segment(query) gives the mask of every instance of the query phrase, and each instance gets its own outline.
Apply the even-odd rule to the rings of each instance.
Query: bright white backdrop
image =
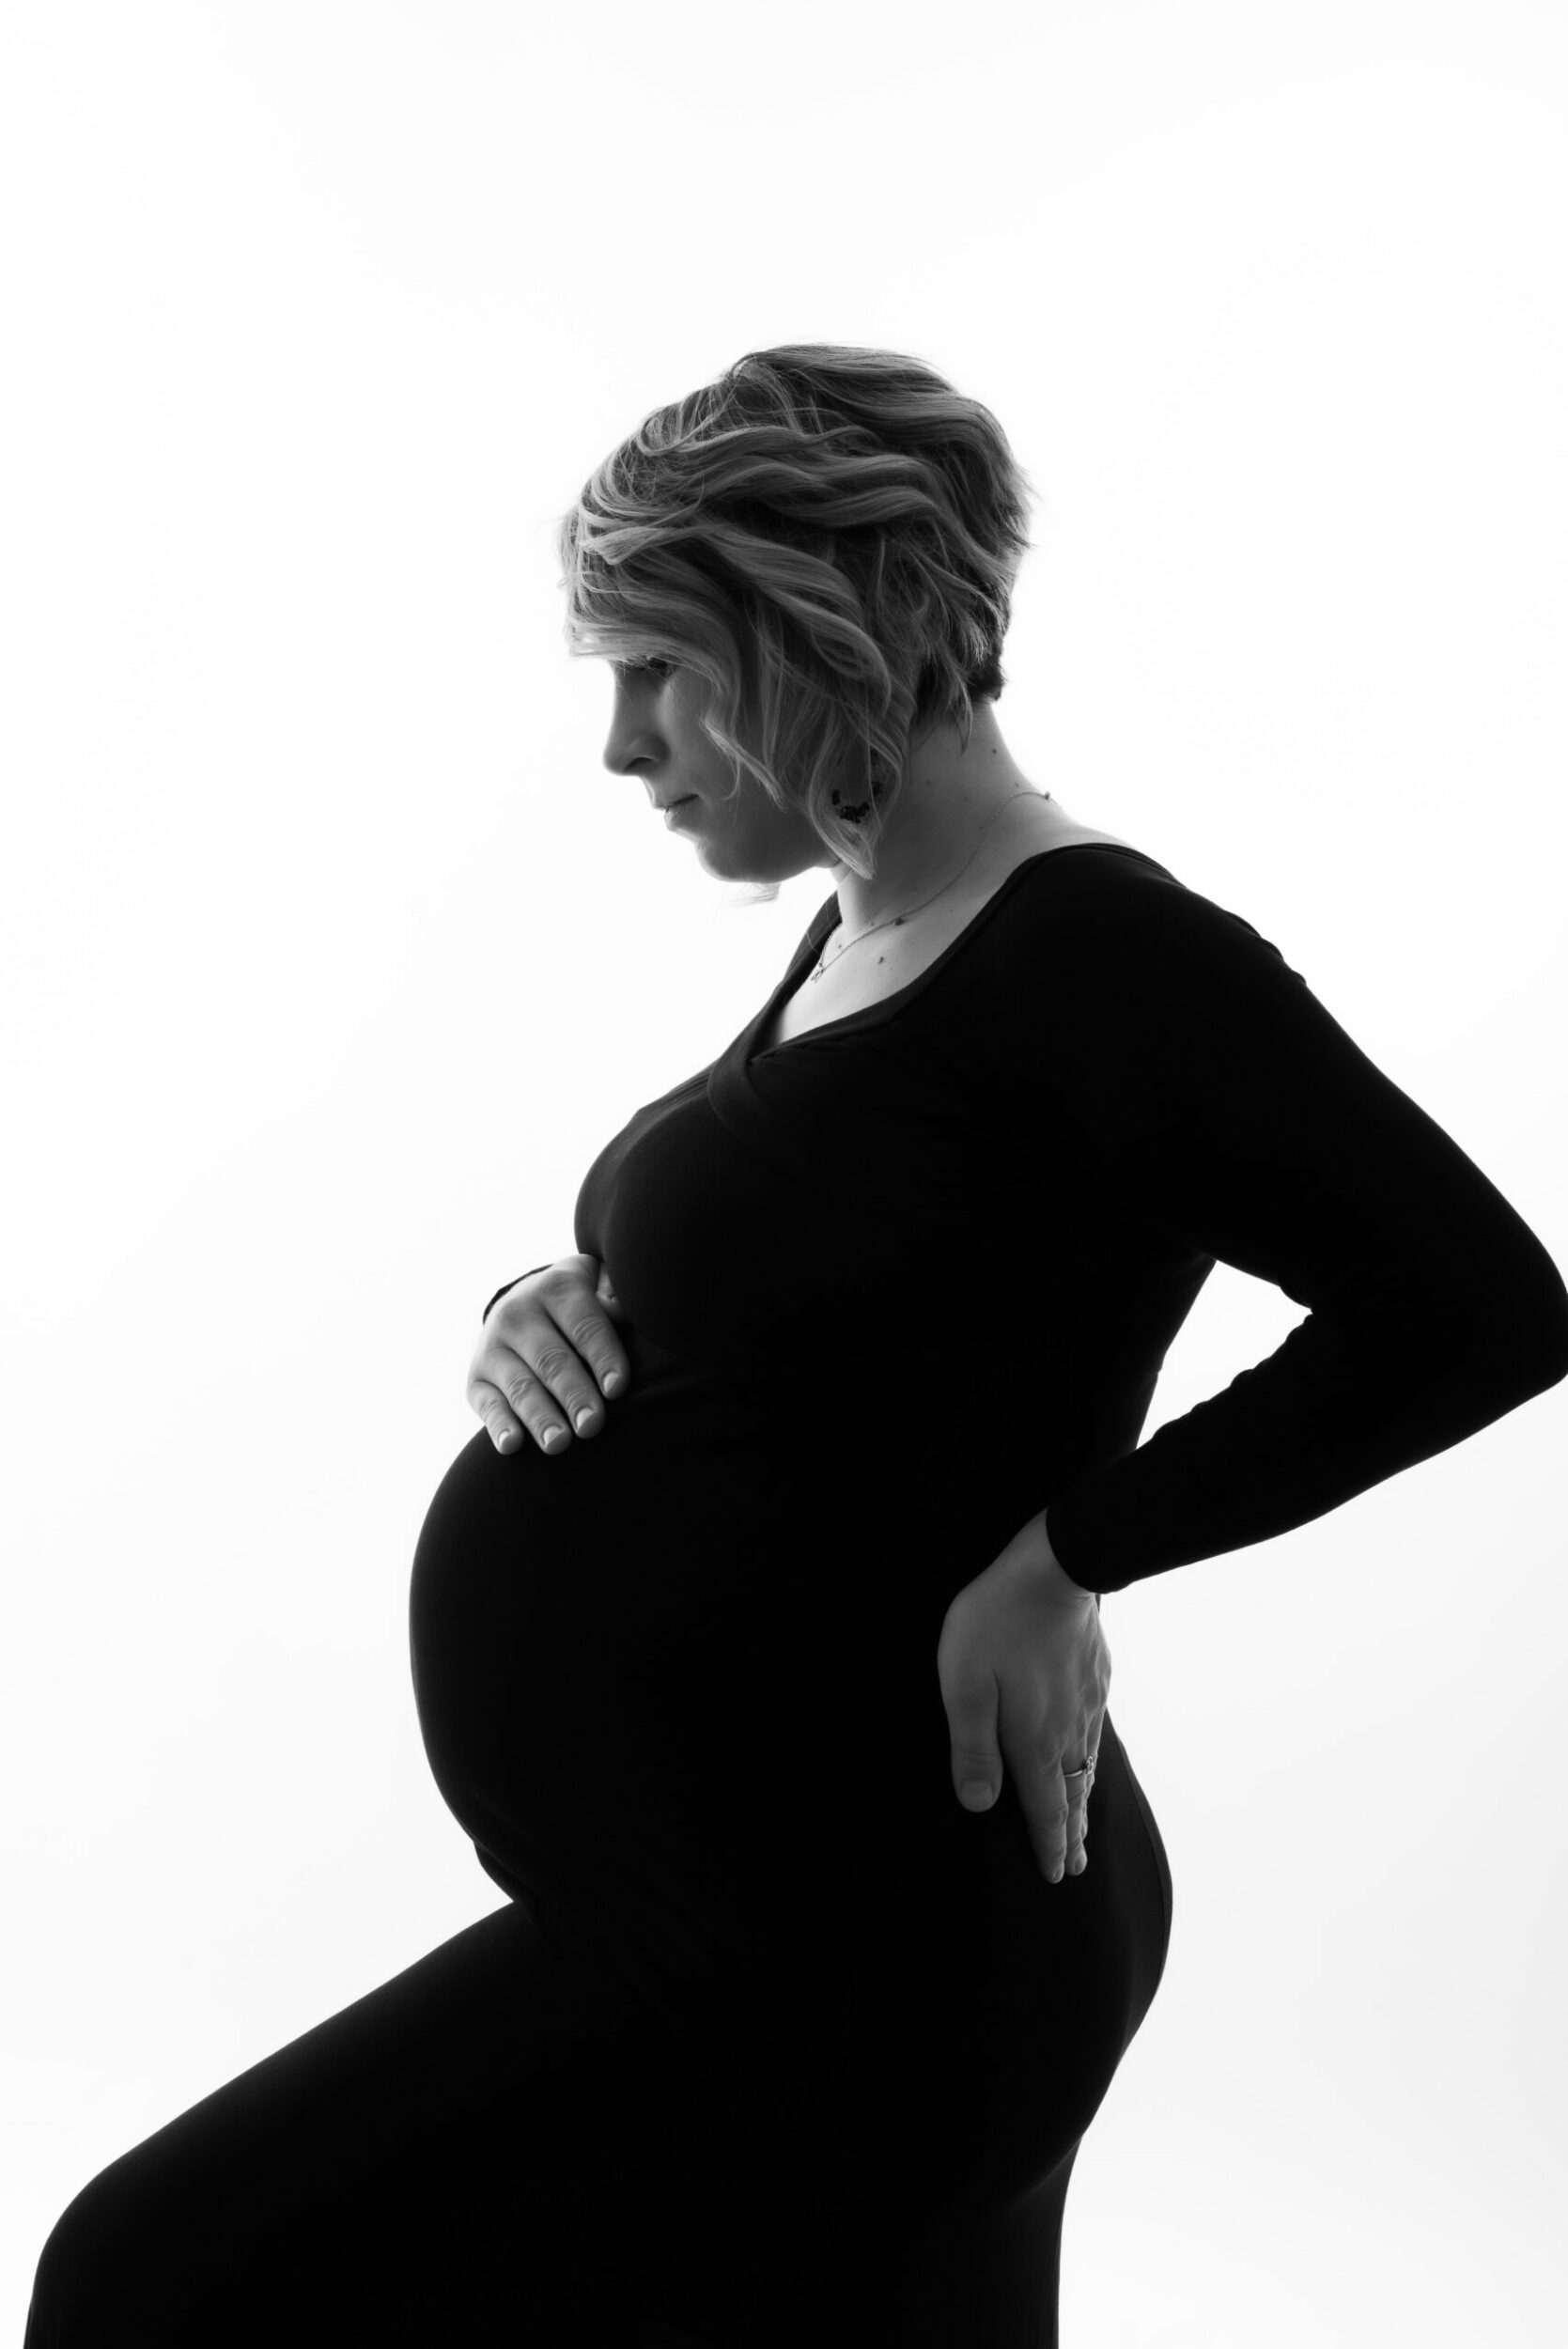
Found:
[[[1214,0],[893,10],[798,0],[787,23],[715,5],[548,10],[458,0],[32,3],[8,11],[0,56],[5,703],[3,1329],[3,2323],[19,2339],[37,2253],[56,2213],[95,2170],[213,2088],[498,1905],[426,1772],[408,1677],[407,1572],[428,1498],[474,1425],[462,1393],[481,1303],[506,1276],[569,1248],[581,1174],[634,1107],[712,1056],[757,1006],[828,884],[814,873],[762,906],[725,892],[602,761],[608,674],[565,658],[551,529],[592,465],[648,411],[769,342],[826,339],[909,350],[992,406],[1042,492],[999,713],[1010,748],[1063,803],[1253,922],[1568,1264],[1563,646],[1568,643],[1568,22],[1525,0]],[[1565,2176],[1563,1693],[1568,1591],[1561,1389],[1301,1532],[1108,1598],[1116,1719],[1164,1829],[1177,1889],[1168,1974],[1078,2161],[1063,2241],[1064,2349],[1281,2349],[1555,2340]],[[1284,1297],[1220,1268],[1173,1352],[1148,1432],[1272,1349],[1300,1315]]]

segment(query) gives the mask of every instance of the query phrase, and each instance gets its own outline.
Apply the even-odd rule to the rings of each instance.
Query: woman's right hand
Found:
[[[471,1363],[466,1396],[501,1453],[518,1450],[526,1435],[549,1455],[558,1455],[569,1446],[573,1431],[589,1438],[604,1424],[604,1394],[624,1392],[631,1369],[614,1325],[625,1317],[607,1271],[591,1253],[571,1254],[518,1281],[491,1308]]]

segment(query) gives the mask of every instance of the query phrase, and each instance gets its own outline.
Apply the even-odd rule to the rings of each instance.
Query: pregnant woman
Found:
[[[1568,1374],[1568,1291],[1545,1250],[1476,1165],[1357,1048],[1274,943],[1138,847],[1078,822],[1009,755],[995,717],[1028,486],[993,415],[916,360],[808,345],[754,353],[644,424],[594,473],[562,527],[571,647],[613,664],[609,771],[640,788],[716,879],[776,886],[819,866],[833,881],[768,1000],[713,1061],[613,1126],[577,1193],[573,1252],[509,1284],[486,1310],[467,1392],[483,1423],[443,1476],[417,1540],[410,1601],[413,1695],[436,1782],[506,1905],[195,2106],[89,2181],[56,2222],[38,2266],[28,2349],[326,2341],[1040,2349],[1055,2343],[1061,2219],[1075,2155],[1160,1983],[1172,1925],[1172,1881],[1157,1822],[1110,1712],[1106,1595],[1289,1532],[1482,1429]],[[1140,1443],[1165,1355],[1218,1260],[1278,1285],[1306,1316],[1268,1359]]]

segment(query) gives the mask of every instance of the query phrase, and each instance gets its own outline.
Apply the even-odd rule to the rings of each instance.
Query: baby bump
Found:
[[[1169,1875],[1151,1814],[1109,1719],[1092,1803],[1088,1871],[1053,1887],[1040,1876],[1010,1781],[991,1813],[970,1814],[952,1793],[949,1729],[935,1667],[940,1603],[899,1583],[909,1548],[855,1527],[846,1548],[805,1476],[771,1491],[751,1472],[731,1484],[706,1436],[689,1450],[675,1429],[613,1418],[604,1436],[552,1461],[530,1449],[503,1458],[482,1430],[457,1455],[431,1501],[416,1547],[411,1587],[411,1657],[421,1734],[439,1791],[501,1881],[603,1915],[606,1899],[735,1928],[732,1943],[816,1968],[824,1952],[867,1952],[866,1997],[888,2006],[890,1953],[917,2000],[964,1980],[991,2013],[1035,2014],[1043,1968],[1115,2020],[1152,1999],[1169,1932]]]
[[[532,1446],[504,1457],[482,1430],[458,1454],[431,1501],[416,1544],[410,1590],[411,1662],[418,1719],[436,1782],[470,1831],[473,1790],[505,1790],[509,1801],[536,1780],[541,1798],[551,1783],[588,1770],[627,1708],[619,1660],[644,1653],[645,1640],[657,1637],[656,1586],[651,1575],[628,1571],[637,1543],[616,1501],[625,1481],[605,1474],[610,1439],[549,1461]]]
[[[481,1430],[452,1462],[429,1506],[416,1544],[410,1590],[411,1668],[421,1732],[436,1785],[464,1829],[513,1876],[534,1883],[548,1863],[600,1875],[625,1865],[645,1875],[660,1843],[719,1866],[726,1818],[743,1803],[748,1770],[725,1719],[736,1719],[775,1756],[788,1735],[776,1721],[766,1735],[765,1670],[748,1668],[743,1650],[762,1635],[745,1617],[778,1613],[782,1595],[766,1579],[753,1476],[728,1483],[710,1442],[687,1438],[676,1421],[649,1408],[613,1418],[602,1436],[550,1460],[531,1446],[504,1458]],[[781,1634],[771,1658],[776,1684],[787,1642]],[[788,1702],[807,1707],[808,1690],[795,1686]]]
[[[804,1459],[804,1422],[754,1408],[723,1378],[641,1346],[635,1354],[632,1390],[610,1408],[601,1434],[548,1458],[530,1441],[506,1456],[479,1430],[455,1457],[431,1501],[416,1544],[410,1591],[411,1656],[417,1708],[439,1781],[448,1747],[484,1745],[492,1761],[595,1766],[597,1754],[639,1758],[761,1728],[772,1703],[808,1704],[854,1635],[855,1587],[869,1583],[868,1545],[826,1539],[815,1464]]]

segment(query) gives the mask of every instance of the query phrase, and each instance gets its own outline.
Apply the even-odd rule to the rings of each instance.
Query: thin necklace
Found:
[[[814,983],[823,976],[826,970],[836,966],[836,962],[854,945],[875,931],[891,924],[900,925],[952,888],[974,860],[986,833],[1004,807],[1024,797],[1050,799],[1049,791],[1042,795],[1031,788],[1011,795],[1001,802],[982,829],[974,847],[965,863],[951,880],[930,897],[897,916],[886,917],[842,946],[831,964],[824,963],[820,957],[826,949],[826,937],[819,955],[817,967],[810,972],[810,980]]]

